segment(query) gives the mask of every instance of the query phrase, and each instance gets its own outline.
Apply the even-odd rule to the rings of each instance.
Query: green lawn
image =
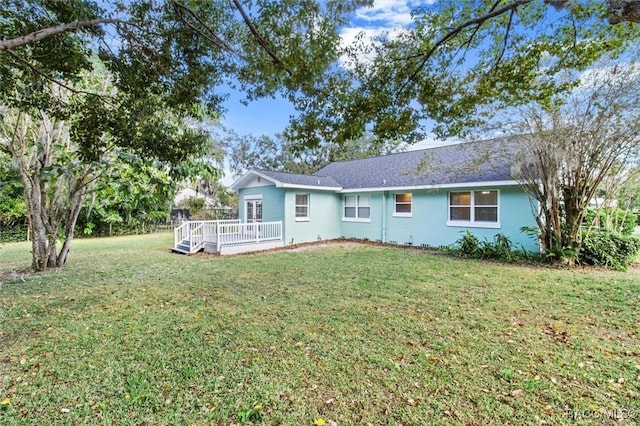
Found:
[[[640,424],[640,271],[635,267],[626,272],[534,268],[454,259],[415,250],[367,245],[328,246],[306,251],[285,251],[230,257],[170,255],[171,233],[148,236],[74,241],[68,266],[60,271],[25,277],[26,283],[6,278],[0,288],[0,424],[102,424],[143,425],[188,424],[343,425],[458,424],[463,425],[546,424],[610,424],[601,417],[613,409],[630,424]],[[0,245],[0,272],[29,266],[28,244]]]

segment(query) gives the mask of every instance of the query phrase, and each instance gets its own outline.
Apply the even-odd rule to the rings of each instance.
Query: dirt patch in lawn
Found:
[[[289,246],[285,246],[283,250],[294,252],[303,252],[315,250],[322,248],[331,247],[348,248],[352,248],[360,246],[366,243],[358,241],[329,240],[325,242],[316,242],[304,244],[300,244],[293,247]]]

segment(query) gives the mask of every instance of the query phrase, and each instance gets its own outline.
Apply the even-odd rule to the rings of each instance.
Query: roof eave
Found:
[[[252,175],[265,179],[274,184],[278,187],[283,185],[283,183],[260,172],[255,170],[249,170],[242,176],[229,186],[228,189],[231,192],[236,192],[243,187],[243,182],[245,181]]]
[[[450,183],[444,184],[422,185],[397,186],[381,187],[355,188],[347,188],[340,191],[342,193],[368,192],[387,191],[400,191],[419,190],[440,189],[444,189],[466,187],[481,187],[504,186],[514,186],[519,185],[519,182],[515,180],[502,180],[500,181],[490,181],[468,182]]]
[[[303,189],[314,190],[329,191],[338,192],[342,191],[343,187],[321,186],[309,185],[287,184],[282,184],[283,189],[284,188],[293,189]]]

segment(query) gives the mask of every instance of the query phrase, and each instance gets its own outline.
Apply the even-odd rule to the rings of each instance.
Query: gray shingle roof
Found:
[[[262,170],[255,170],[258,172],[270,178],[278,181],[284,184],[299,186],[322,187],[326,187],[340,189],[341,185],[332,177],[328,176],[321,176],[297,174]]]
[[[512,180],[510,171],[516,152],[514,144],[504,139],[492,139],[414,151],[410,151],[377,157],[332,163],[318,171],[315,176],[323,178],[332,178],[345,189],[421,186],[461,183],[487,182]]]

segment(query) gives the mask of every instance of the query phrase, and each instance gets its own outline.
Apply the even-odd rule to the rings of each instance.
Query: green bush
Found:
[[[463,237],[458,240],[454,245],[447,248],[446,251],[455,255],[466,258],[485,259],[495,259],[509,262],[517,260],[528,260],[533,255],[523,250],[514,250],[511,240],[506,236],[502,234],[496,234],[492,242],[486,240],[482,241],[477,238],[473,233],[467,230]]]
[[[461,239],[457,241],[452,251],[459,255],[463,257],[476,258],[481,257],[481,252],[480,241],[474,234],[467,230],[465,234]]]
[[[589,227],[594,227],[602,231],[607,231],[617,233],[628,236],[633,234],[636,226],[637,226],[639,218],[634,212],[621,209],[602,208],[604,209],[588,209],[585,214],[584,223]]]
[[[578,261],[582,264],[601,266],[618,270],[625,270],[636,258],[640,250],[640,238],[631,236],[618,234],[605,231],[593,231],[583,233],[583,243],[579,254]]]

